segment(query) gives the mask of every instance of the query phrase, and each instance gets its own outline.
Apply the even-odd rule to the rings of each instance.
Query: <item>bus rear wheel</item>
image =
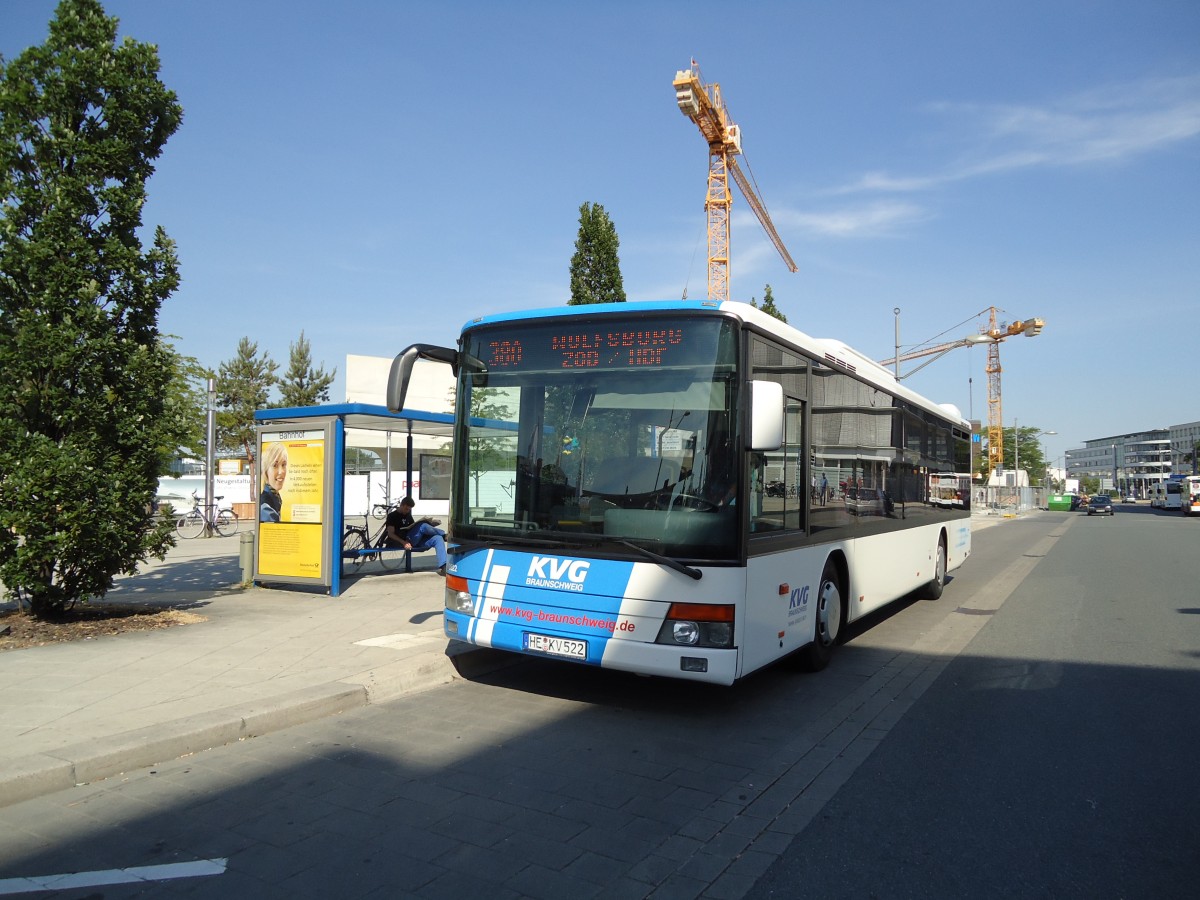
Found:
[[[933,578],[921,589],[921,596],[928,600],[938,600],[942,595],[945,581],[947,566],[947,559],[946,542],[944,537],[940,537],[937,545]]]
[[[826,561],[817,591],[815,613],[816,618],[814,640],[799,651],[798,662],[805,671],[815,672],[824,669],[831,659],[846,619],[845,592],[837,565],[831,559]]]

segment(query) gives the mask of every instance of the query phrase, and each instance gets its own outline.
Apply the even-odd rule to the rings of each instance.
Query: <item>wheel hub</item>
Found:
[[[822,584],[818,598],[818,630],[821,643],[826,646],[830,646],[836,641],[841,620],[841,598],[837,585],[831,581],[827,581]]]

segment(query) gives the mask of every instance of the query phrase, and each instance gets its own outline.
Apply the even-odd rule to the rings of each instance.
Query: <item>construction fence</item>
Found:
[[[1017,515],[1024,511],[1048,508],[1048,492],[1044,486],[1024,486],[1020,487],[1004,486],[990,486],[973,485],[972,490],[972,514],[977,515]]]

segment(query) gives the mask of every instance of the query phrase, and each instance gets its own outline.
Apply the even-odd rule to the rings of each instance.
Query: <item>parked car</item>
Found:
[[[1123,498],[1123,502],[1132,504],[1137,502],[1137,495],[1129,494]]]
[[[1114,509],[1111,499],[1108,495],[1096,495],[1090,499],[1087,508],[1087,514],[1089,517],[1093,515],[1114,515]]]

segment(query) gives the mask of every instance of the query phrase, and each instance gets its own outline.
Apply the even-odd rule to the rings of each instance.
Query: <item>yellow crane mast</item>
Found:
[[[677,71],[673,84],[679,109],[696,124],[709,147],[709,160],[706,202],[708,249],[708,299],[713,300],[729,300],[730,216],[732,196],[728,181],[731,175],[769,237],[791,272],[795,272],[797,267],[783,243],[761,199],[739,166],[735,157],[742,153],[740,128],[731,122],[717,83],[704,85],[694,59],[691,69]]]
[[[980,313],[989,312],[989,323],[977,333],[960,339],[912,351],[880,362],[885,366],[898,366],[899,363],[925,357],[934,357],[906,374],[912,374],[953,349],[984,343],[988,344],[988,359],[986,369],[988,380],[988,454],[989,471],[1003,469],[1003,423],[1001,397],[1001,368],[999,352],[999,344],[1011,336],[1022,334],[1031,337],[1039,335],[1044,327],[1044,320],[1036,317],[998,325],[996,307],[992,306]]]

